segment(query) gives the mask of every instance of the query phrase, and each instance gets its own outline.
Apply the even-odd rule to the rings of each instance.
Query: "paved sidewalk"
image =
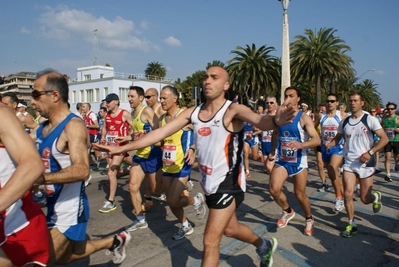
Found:
[[[280,244],[274,256],[274,266],[376,266],[395,267],[399,266],[399,175],[393,171],[393,183],[384,182],[384,172],[375,177],[374,189],[382,191],[383,208],[380,214],[374,215],[371,205],[363,205],[358,197],[355,201],[355,218],[358,225],[358,234],[348,239],[340,237],[340,233],[348,223],[345,211],[335,212],[333,201],[335,197],[332,192],[316,192],[321,183],[315,167],[314,156],[309,157],[309,173],[307,193],[312,203],[312,213],[316,220],[314,236],[308,237],[302,234],[305,221],[302,211],[292,192],[292,178],[287,180],[284,187],[291,205],[298,215],[283,229],[277,229],[275,224],[281,212],[280,208],[269,197],[267,188],[268,178],[260,162],[251,161],[251,176],[248,180],[246,198],[237,211],[239,220],[249,226],[257,233],[264,236],[275,236]],[[155,201],[155,208],[147,213],[149,228],[132,232],[132,241],[127,249],[128,256],[121,266],[161,267],[166,266],[189,267],[200,266],[202,253],[202,240],[206,217],[202,220],[197,220],[191,207],[185,208],[188,219],[195,224],[195,233],[184,239],[175,242],[171,237],[179,225],[165,202]],[[91,218],[88,228],[88,236],[93,239],[117,233],[134,218],[127,184],[129,179],[123,178],[118,181],[116,204],[118,208],[109,214],[102,214],[97,211],[103,204],[106,190],[104,183],[108,178],[94,171],[91,183],[87,188],[91,211]],[[221,266],[259,266],[259,262],[253,246],[228,238],[223,238],[221,244]],[[102,251],[67,266],[113,266],[110,255],[109,257]],[[192,177],[195,183],[193,195],[201,189],[198,183],[199,175],[197,171],[192,171]]]

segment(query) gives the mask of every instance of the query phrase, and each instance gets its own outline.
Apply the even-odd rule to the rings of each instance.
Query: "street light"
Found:
[[[287,87],[291,86],[290,75],[290,57],[289,40],[289,36],[288,13],[288,9],[289,1],[291,0],[277,0],[281,2],[283,9],[283,30],[282,53],[282,69],[281,74],[282,72],[281,79],[281,94],[280,99],[281,105],[284,101],[284,92]]]
[[[368,70],[359,76],[358,75],[357,80],[359,80],[362,76],[371,71],[375,71],[375,69],[370,69]]]

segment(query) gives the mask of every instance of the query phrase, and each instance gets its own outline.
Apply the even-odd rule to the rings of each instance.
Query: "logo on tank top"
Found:
[[[198,129],[198,134],[202,136],[209,136],[211,133],[211,128],[208,126],[204,126],[206,127],[202,127]]]
[[[219,124],[220,120],[216,120],[215,118],[214,123],[212,126],[219,127]]]
[[[43,149],[42,156],[43,159],[49,159],[50,157],[50,149],[47,147]]]
[[[291,134],[287,131],[286,131],[282,134],[286,137],[287,137]]]

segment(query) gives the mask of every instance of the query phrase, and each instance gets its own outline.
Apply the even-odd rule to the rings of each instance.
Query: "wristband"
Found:
[[[368,152],[369,155],[372,156],[374,155],[374,152],[371,148]]]
[[[191,149],[195,154],[196,150],[192,147],[188,148]]]

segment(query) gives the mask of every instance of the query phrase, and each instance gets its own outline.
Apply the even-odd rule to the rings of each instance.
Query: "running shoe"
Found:
[[[107,213],[112,211],[115,210],[116,210],[116,205],[107,200],[105,202],[104,200],[104,205],[103,207],[99,209],[99,212],[103,213]]]
[[[192,180],[188,180],[186,184],[185,189],[190,192],[191,192],[194,186],[194,182]]]
[[[260,251],[259,249],[256,249],[256,252],[258,255],[261,263],[260,264],[261,267],[269,267],[273,265],[273,259],[272,257],[278,245],[277,239],[273,237],[273,238],[265,241],[268,243],[268,249],[264,251]]]
[[[114,238],[118,239],[120,243],[119,244],[112,252],[113,254],[113,259],[112,259],[114,264],[119,264],[123,262],[126,257],[126,247],[129,243],[131,239],[131,236],[129,232],[128,231],[124,231],[114,236]]]
[[[384,178],[386,180],[384,181],[391,182],[393,181],[390,174],[387,173]]]
[[[154,208],[154,204],[152,200],[143,200],[142,205],[142,212],[145,212],[150,210]]]
[[[194,205],[194,209],[196,213],[196,218],[200,220],[201,219],[205,216],[206,212],[205,201],[204,195],[201,193],[197,193],[196,198],[198,198],[200,202],[198,205]]]
[[[399,171],[399,161],[395,163],[395,171]]]
[[[376,191],[372,194],[377,198],[373,203],[373,212],[376,213],[380,212],[380,211],[382,208],[382,200],[381,202],[382,198],[381,193],[378,191]]]
[[[316,190],[319,192],[324,192],[328,191],[329,187],[329,185],[324,183],[323,183],[322,187],[321,187],[318,189]]]
[[[310,218],[312,219],[307,219],[305,225],[304,234],[308,236],[312,236],[314,232],[314,218]]]
[[[128,231],[135,231],[140,229],[144,229],[148,228],[148,224],[145,220],[141,222],[142,221],[136,220],[134,221],[129,225],[125,227],[125,230]]]
[[[294,218],[295,214],[294,210],[291,207],[291,212],[289,213],[285,211],[283,211],[281,216],[280,217],[277,222],[277,226],[278,228],[282,228],[286,227],[289,221]]]
[[[349,238],[356,234],[357,232],[357,225],[348,224],[345,229],[341,234],[342,237]]]
[[[180,228],[178,230],[173,236],[172,238],[175,240],[179,240],[187,236],[191,235],[194,231],[194,229],[190,223],[189,224],[187,227],[183,226]]]
[[[335,201],[335,208],[334,206],[335,211],[340,211],[344,209],[344,201],[342,197],[340,198],[336,198]]]

